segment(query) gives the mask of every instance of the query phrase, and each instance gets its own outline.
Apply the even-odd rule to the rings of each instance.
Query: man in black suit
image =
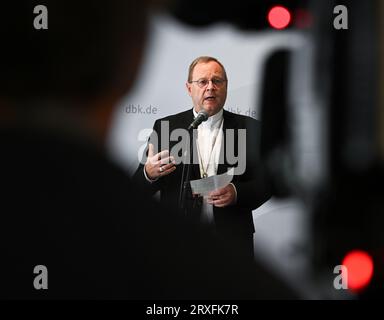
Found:
[[[260,124],[257,120],[223,110],[227,94],[227,76],[223,66],[216,58],[203,56],[194,60],[190,65],[188,79],[186,86],[193,103],[193,109],[160,119],[156,121],[149,142],[147,159],[142,161],[134,176],[136,180],[141,182],[152,193],[160,190],[161,202],[171,207],[186,207],[187,214],[193,219],[203,220],[209,225],[213,226],[218,235],[226,238],[237,237],[252,257],[253,253],[253,238],[254,228],[252,216],[252,210],[257,208],[270,198],[270,192],[260,160],[259,150]],[[235,174],[231,183],[211,192],[204,198],[189,191],[189,197],[183,200],[187,202],[180,205],[180,188],[183,169],[182,161],[190,163],[189,180],[193,180],[224,173],[231,168],[235,168]],[[189,138],[181,135],[183,139],[172,139],[172,134],[181,129],[187,129],[197,115],[201,110],[205,110],[210,117],[194,131],[193,148],[193,154],[189,159],[185,159],[181,156],[185,150],[180,153],[177,147],[181,144],[188,149]],[[164,134],[171,138],[165,138],[168,145],[164,148]]]
[[[0,18],[0,34],[3,46],[0,55],[0,143],[1,147],[0,170],[2,189],[0,224],[1,276],[0,299],[88,298],[150,299],[291,297],[290,291],[261,266],[246,263],[241,252],[228,251],[215,242],[208,230],[194,228],[170,210],[166,210],[143,195],[120,168],[108,158],[104,147],[110,119],[115,105],[133,84],[145,41],[147,8],[144,1],[46,1],[49,14],[49,30],[36,30],[31,20],[33,16],[33,2],[25,1],[5,3],[4,12],[10,13]],[[47,283],[34,272],[37,266],[46,266],[48,273]]]

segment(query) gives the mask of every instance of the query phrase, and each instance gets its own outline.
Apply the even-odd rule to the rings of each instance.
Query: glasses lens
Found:
[[[200,79],[196,81],[195,81],[200,88],[202,88],[208,85],[210,80],[211,81],[212,81],[212,84],[217,87],[221,87],[224,84],[225,80],[218,78],[214,78],[211,80],[205,79]]]
[[[197,81],[198,86],[200,87],[204,87],[208,84],[208,80],[204,79],[201,79]]]
[[[219,79],[212,79],[212,83],[216,86],[219,86],[223,85],[224,81],[225,80]]]

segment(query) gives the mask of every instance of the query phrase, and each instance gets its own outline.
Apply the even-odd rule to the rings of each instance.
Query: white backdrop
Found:
[[[219,24],[203,29],[186,26],[167,16],[158,16],[153,18],[147,52],[141,72],[134,89],[121,102],[116,109],[109,141],[109,148],[112,157],[129,172],[135,170],[139,162],[138,151],[140,155],[146,140],[145,136],[137,137],[145,127],[148,135],[156,119],[185,110],[192,107],[185,85],[189,65],[197,56],[208,55],[218,58],[226,68],[228,79],[228,96],[225,109],[235,112],[259,118],[259,109],[260,87],[265,59],[275,50],[284,47],[300,50],[307,45],[305,38],[297,33],[284,31],[252,32],[237,30],[233,25]],[[297,270],[306,265],[301,250],[306,239],[306,220],[302,206],[296,200],[278,201],[272,199],[260,208],[254,211],[254,220],[256,229],[255,240],[256,255],[280,271],[287,273],[288,277],[298,275]]]

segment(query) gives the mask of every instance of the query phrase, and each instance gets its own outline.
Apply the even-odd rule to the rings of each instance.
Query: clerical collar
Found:
[[[207,126],[211,127],[219,123],[223,118],[223,110],[222,108],[219,112],[209,117],[208,120],[202,123],[203,126]],[[193,111],[194,117],[197,117],[198,113],[196,112],[194,108],[193,107]]]

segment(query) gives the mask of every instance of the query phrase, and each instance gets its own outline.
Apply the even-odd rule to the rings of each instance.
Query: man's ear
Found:
[[[190,97],[191,95],[191,84],[187,82],[186,81],[186,85],[187,91],[189,95]]]

